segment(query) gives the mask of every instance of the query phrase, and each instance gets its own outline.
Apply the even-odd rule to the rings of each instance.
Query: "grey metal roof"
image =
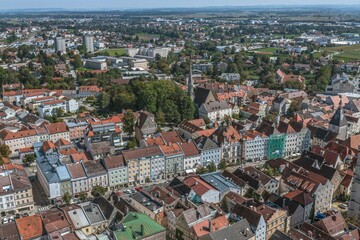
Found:
[[[96,204],[89,202],[85,202],[87,203],[82,203],[78,205],[81,206],[84,211],[85,214],[91,225],[92,224],[97,224],[102,222],[106,220],[99,206]]]
[[[235,184],[229,181],[220,174],[220,172],[211,172],[213,173],[209,173],[201,175],[200,174],[201,179],[202,179],[212,186],[217,189],[222,193],[230,190],[230,188],[234,188],[238,189],[240,187]]]
[[[90,224],[86,217],[84,212],[83,209],[79,208],[78,208],[67,211],[67,212],[72,222],[76,229],[80,229],[84,227],[89,226]]]
[[[71,179],[70,175],[66,167],[67,166],[58,166],[57,168],[56,166],[56,171],[58,175],[60,180],[62,181],[66,181]]]

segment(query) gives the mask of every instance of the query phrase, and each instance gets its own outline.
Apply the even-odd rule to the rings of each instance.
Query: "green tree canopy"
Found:
[[[67,205],[69,205],[71,201],[72,197],[70,193],[69,192],[65,192],[63,196],[62,197],[63,202]]]
[[[98,185],[100,186],[96,186],[92,189],[91,194],[95,197],[104,196],[107,190],[106,187],[102,186]]]
[[[134,113],[131,109],[127,110],[125,114],[123,119],[124,123],[123,128],[124,132],[131,136],[133,135],[135,126],[135,118]]]
[[[2,144],[0,146],[0,155],[3,157],[9,157],[9,156],[12,152],[9,147],[8,145]]]

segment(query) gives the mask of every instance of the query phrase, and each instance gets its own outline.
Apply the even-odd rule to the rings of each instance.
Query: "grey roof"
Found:
[[[242,219],[239,221],[232,225],[222,229],[214,232],[210,234],[210,239],[215,240],[222,240],[226,239],[231,240],[231,239],[242,240],[246,240],[251,238],[255,235],[253,231],[252,231],[248,221],[246,219]]]
[[[70,175],[66,167],[67,166],[58,166],[57,168],[56,166],[56,171],[60,180],[62,181],[66,181],[71,179]]]
[[[207,112],[215,112],[217,111],[231,108],[231,106],[225,101],[212,101],[214,102],[204,103],[203,105]]]
[[[217,148],[219,148],[218,144],[214,141],[211,139],[207,137],[201,137],[197,139],[196,138],[195,142],[198,148],[198,149],[203,151],[205,150],[209,150]]]
[[[277,229],[269,239],[270,240],[291,240],[293,239],[286,234],[278,230]]]
[[[71,221],[76,229],[80,229],[84,227],[91,225],[86,217],[84,212],[82,208],[75,208],[77,209],[72,209],[67,211],[67,213],[69,216],[71,220]]]
[[[336,111],[332,118],[331,119],[329,123],[330,124],[332,125],[341,127],[342,126],[347,126],[348,123],[344,114],[343,111],[342,107],[340,106]]]
[[[200,176],[201,178],[209,184],[213,186],[213,187],[217,189],[222,193],[226,192],[230,190],[230,188],[234,188],[238,189],[239,187],[239,186],[229,181],[218,172],[211,172],[213,173],[209,173],[201,175]]]
[[[45,158],[37,158],[36,163],[37,161],[37,165],[42,173],[45,177],[47,179],[48,183],[56,183],[60,181],[60,179],[56,171],[55,167],[50,164]]]
[[[154,200],[149,196],[146,194],[142,192],[138,192],[131,195],[129,196],[133,199],[139,203],[143,204],[145,207],[151,211],[152,211],[156,210],[162,207],[162,205],[158,202]]]
[[[82,203],[78,205],[81,206],[84,211],[85,214],[91,225],[92,224],[97,224],[106,221],[106,219],[103,214],[99,206],[96,204],[89,202],[85,202],[87,203]]]

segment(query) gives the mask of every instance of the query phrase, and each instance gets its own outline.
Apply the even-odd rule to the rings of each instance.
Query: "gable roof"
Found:
[[[183,182],[185,183],[184,184],[192,189],[197,195],[201,196],[205,194],[207,192],[211,190],[217,191],[217,190],[207,183],[198,177],[194,177],[192,176],[185,178]]]

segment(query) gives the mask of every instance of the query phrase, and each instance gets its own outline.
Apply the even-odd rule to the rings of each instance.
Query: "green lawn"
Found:
[[[141,33],[136,33],[135,35],[139,37],[140,40],[144,40],[148,41],[156,38],[160,38],[160,35],[159,34],[155,34]]]
[[[110,56],[117,56],[117,55],[119,56],[126,55],[126,50],[123,48],[120,48],[116,49],[108,49],[100,51],[99,53],[107,53],[105,52],[109,53]]]

